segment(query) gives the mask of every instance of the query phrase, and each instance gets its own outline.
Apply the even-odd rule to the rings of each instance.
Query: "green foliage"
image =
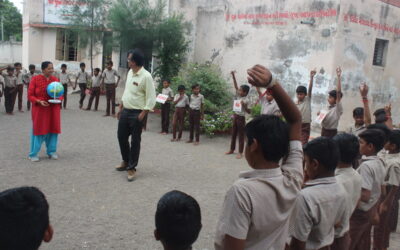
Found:
[[[205,115],[204,119],[202,122],[202,128],[206,135],[210,136],[211,137],[218,133],[225,133],[229,132],[232,127],[232,120],[233,112],[229,111],[223,111],[212,114]]]
[[[199,84],[201,88],[201,92],[205,98],[205,112],[210,113],[215,113],[226,109],[231,106],[232,102],[232,97],[227,90],[227,84],[221,75],[219,68],[215,65],[210,64],[189,64],[184,66],[181,70],[177,77],[173,78],[172,81],[171,88],[176,92],[179,85],[184,85],[186,88],[186,92],[189,96],[191,92],[191,86],[195,84]]]
[[[0,0],[0,21],[3,16],[4,38],[0,38],[6,41],[10,39],[10,36],[14,36],[17,41],[22,41],[22,15],[14,5],[15,4],[11,3],[9,0]],[[0,32],[0,37],[1,35],[1,30]]]
[[[254,118],[255,117],[261,114],[261,105],[257,104],[255,105],[251,108],[251,114]]]

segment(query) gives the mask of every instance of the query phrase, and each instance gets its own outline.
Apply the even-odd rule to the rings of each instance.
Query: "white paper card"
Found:
[[[242,112],[242,105],[241,100],[234,100],[233,107],[233,111],[236,112]]]
[[[160,94],[156,97],[156,102],[163,104],[167,101],[168,97],[168,95]]]
[[[319,124],[323,124],[322,123],[326,116],[328,112],[329,111],[323,110],[322,110],[317,117],[315,122]]]

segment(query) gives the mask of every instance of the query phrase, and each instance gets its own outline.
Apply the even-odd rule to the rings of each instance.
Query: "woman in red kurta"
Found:
[[[61,132],[60,112],[61,104],[54,104],[47,102],[50,98],[47,92],[47,86],[51,83],[59,80],[52,75],[54,71],[53,64],[47,61],[42,63],[42,74],[33,77],[29,85],[28,96],[29,101],[32,102],[32,116],[33,128],[31,138],[31,148],[29,158],[33,161],[39,161],[38,154],[41,148],[42,142],[46,143],[48,158],[54,159],[58,159],[56,152],[57,148],[58,136]]]

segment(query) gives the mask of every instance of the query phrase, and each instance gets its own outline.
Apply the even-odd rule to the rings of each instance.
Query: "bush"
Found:
[[[186,88],[186,92],[189,97],[191,93],[191,86],[195,84],[199,84],[201,88],[201,92],[205,98],[205,112],[209,114],[215,113],[226,109],[231,106],[232,102],[232,96],[227,89],[227,82],[223,78],[219,69],[216,65],[208,64],[189,64],[184,66],[179,73],[177,77],[173,78],[171,86],[175,94],[179,85],[184,85]]]
[[[202,122],[202,128],[205,134],[211,137],[215,135],[217,133],[226,133],[230,131],[232,127],[232,120],[233,112],[231,111],[223,111],[213,114],[209,114],[205,115],[204,119]]]

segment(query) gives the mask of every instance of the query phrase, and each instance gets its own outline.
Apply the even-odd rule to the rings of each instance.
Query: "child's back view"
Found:
[[[154,232],[156,240],[161,241],[162,244],[165,250],[188,250],[192,249],[192,245],[197,239],[202,227],[200,206],[194,198],[180,191],[172,191],[167,193],[159,200],[155,217],[155,222],[156,228]]]
[[[257,117],[246,125],[247,144],[245,151],[245,157],[252,170],[241,174],[240,179],[236,181],[226,194],[221,216],[218,224],[215,242],[215,248],[228,250],[235,249],[284,249],[285,244],[288,234],[289,221],[294,207],[297,195],[300,191],[303,179],[302,159],[303,161],[302,146],[300,141],[301,121],[301,114],[291,99],[277,81],[272,79],[270,71],[262,66],[258,65],[248,71],[249,77],[249,83],[258,87],[266,87],[271,89],[275,99],[282,111],[283,115],[288,123],[283,122],[279,117],[275,116],[264,115]],[[286,159],[280,167],[279,161],[287,154]]]

